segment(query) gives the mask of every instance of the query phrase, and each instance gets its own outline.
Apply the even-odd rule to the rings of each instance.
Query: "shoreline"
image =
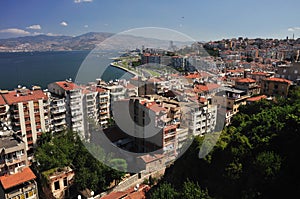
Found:
[[[130,73],[135,76],[139,76],[138,73],[137,73],[126,68],[119,65],[114,62],[113,62],[109,64],[111,65],[110,66],[118,68],[127,72]]]

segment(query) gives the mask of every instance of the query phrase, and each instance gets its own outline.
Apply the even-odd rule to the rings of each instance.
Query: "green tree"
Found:
[[[258,170],[262,175],[265,179],[274,178],[279,171],[280,171],[281,165],[281,157],[277,154],[272,151],[271,152],[267,151],[266,151],[259,153],[256,158],[255,165],[259,168],[257,168]]]
[[[181,192],[180,197],[186,199],[211,199],[211,198],[208,194],[208,190],[202,190],[198,184],[199,183],[196,183],[192,182],[188,180],[184,182],[183,187]]]
[[[173,188],[171,184],[165,182],[165,183],[160,184],[152,193],[150,198],[157,199],[173,199],[177,198],[178,194],[174,188]]]

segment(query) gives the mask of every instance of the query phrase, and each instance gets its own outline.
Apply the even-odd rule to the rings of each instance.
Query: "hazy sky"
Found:
[[[75,36],[89,32],[109,32],[116,33],[128,30],[133,28],[150,27],[159,27],[173,29],[188,35],[193,38],[200,41],[217,40],[217,39],[238,37],[239,36],[253,38],[259,37],[266,38],[280,38],[291,37],[294,33],[296,38],[300,36],[300,0],[287,0],[283,1],[269,0],[188,0],[152,0],[150,1],[142,0],[37,0],[0,0],[0,38],[22,36],[39,34],[58,35],[70,35]]]

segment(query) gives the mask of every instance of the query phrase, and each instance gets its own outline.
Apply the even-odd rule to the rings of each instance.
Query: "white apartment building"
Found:
[[[22,89],[19,85],[19,88],[12,91],[2,91],[1,94],[5,102],[9,107],[9,111],[7,112],[7,116],[10,120],[5,122],[12,130],[22,137],[29,155],[31,155],[36,144],[38,137],[44,132],[49,131],[49,123],[50,105],[48,96],[41,90],[37,87],[35,87],[31,90],[24,87]]]

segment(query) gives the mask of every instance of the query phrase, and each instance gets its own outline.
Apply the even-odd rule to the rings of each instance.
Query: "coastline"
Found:
[[[129,73],[130,73],[135,76],[139,76],[138,73],[135,72],[126,68],[121,66],[117,64],[115,63],[117,62],[113,62],[109,64],[113,67],[115,67],[121,69]]]

